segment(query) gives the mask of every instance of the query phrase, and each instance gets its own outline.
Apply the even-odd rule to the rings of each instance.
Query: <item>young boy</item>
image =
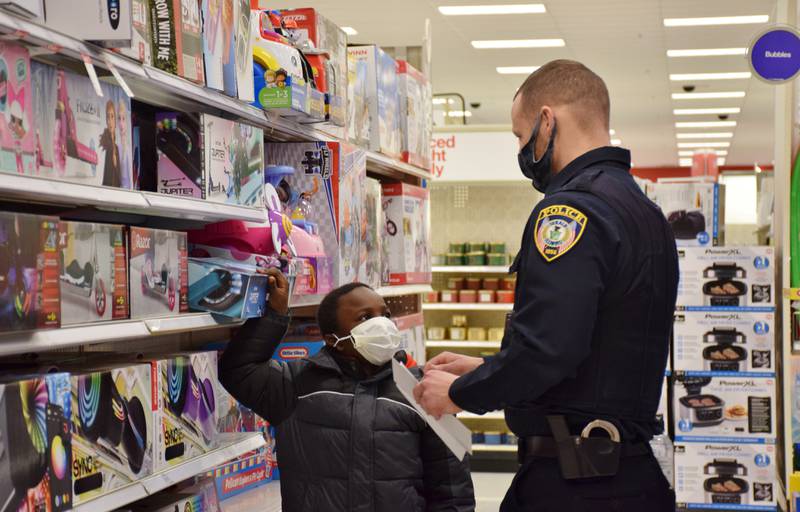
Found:
[[[233,396],[275,426],[280,465],[283,509],[294,512],[314,511],[369,512],[467,512],[475,509],[472,483],[467,464],[459,462],[402,396],[392,380],[391,360],[399,346],[399,335],[383,298],[366,285],[355,283],[334,290],[324,298],[318,309],[318,323],[326,343],[322,351],[313,357],[287,363],[269,361],[288,328],[288,283],[280,271],[269,272],[270,288],[269,311],[266,317],[248,321],[225,351],[220,363],[220,381]],[[396,355],[409,364],[410,359],[401,352]]]

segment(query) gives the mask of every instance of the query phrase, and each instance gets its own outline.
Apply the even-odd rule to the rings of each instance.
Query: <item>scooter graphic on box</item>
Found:
[[[176,302],[176,281],[173,272],[173,257],[170,244],[163,244],[157,241],[156,244],[160,246],[166,245],[167,253],[166,261],[162,264],[159,272],[155,272],[154,254],[150,253],[146,254],[144,264],[141,273],[141,287],[143,295],[152,295],[166,301],[170,311],[174,310]],[[162,232],[157,232],[155,237],[166,237],[168,233]]]
[[[66,174],[67,158],[73,158],[89,164],[92,176],[96,175],[98,159],[95,140],[91,138],[88,146],[77,140],[77,133],[75,115],[70,105],[65,74],[63,70],[57,70],[57,87],[56,122],[54,132],[54,163],[60,177]],[[37,170],[40,165],[46,165],[42,157],[41,151],[39,151],[40,157],[37,161]]]
[[[97,241],[96,234],[100,231],[93,228],[85,231],[86,235],[78,238],[86,239],[91,237],[91,260],[82,265],[77,258],[71,260],[69,264],[62,260],[61,264],[62,269],[60,278],[63,290],[88,300],[94,293],[94,304],[97,315],[102,318],[105,313],[107,300],[106,285],[102,279],[99,265]],[[73,235],[79,237],[77,232]]]

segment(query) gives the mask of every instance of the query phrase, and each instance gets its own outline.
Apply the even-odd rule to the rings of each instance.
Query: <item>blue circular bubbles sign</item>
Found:
[[[762,79],[772,82],[783,82],[793,79],[800,69],[800,37],[794,29],[787,27],[777,27],[769,30],[760,35],[751,46],[749,53],[749,59],[752,70]]]

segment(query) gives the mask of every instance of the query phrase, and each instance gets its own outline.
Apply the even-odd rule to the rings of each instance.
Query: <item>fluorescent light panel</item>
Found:
[[[346,26],[340,28],[348,35],[352,36],[358,34],[358,31],[352,27]]]
[[[719,108],[701,108],[679,109],[674,109],[673,111],[674,115],[707,115],[730,114],[738,114],[742,110],[738,107],[721,107]]]
[[[714,141],[704,142],[681,142],[677,143],[677,147],[682,149],[697,148],[730,148],[730,142],[718,142]]]
[[[479,40],[470,42],[475,49],[499,49],[522,48],[533,48],[562,47],[566,45],[564,39],[525,39],[521,40]]]
[[[439,6],[438,9],[441,14],[453,16],[468,15],[491,15],[514,14],[541,14],[546,12],[545,4],[538,3],[536,4],[513,4],[491,5],[444,6]]]
[[[616,130],[614,129],[610,129],[608,134],[612,136],[616,134]]]
[[[678,151],[678,156],[681,157],[692,157],[695,153],[695,151],[689,150],[680,150],[682,151]],[[727,150],[717,150],[713,151],[715,152],[717,156],[727,156],[728,152]]]
[[[714,17],[682,18],[665,18],[663,21],[665,27],[696,26],[731,25],[746,24],[767,23],[769,20],[769,15],[751,15],[749,16],[736,16]]]
[[[751,78],[752,72],[722,72],[720,73],[699,73],[677,74],[670,74],[669,76],[671,81],[690,81],[713,80],[743,79],[747,79]]]
[[[679,166],[682,167],[691,167],[693,164],[693,160],[690,158],[680,158],[679,161]],[[724,166],[726,162],[726,158],[717,158],[717,165],[720,166]]]
[[[677,133],[676,136],[677,139],[695,139],[718,138],[733,138],[733,132],[700,132],[698,133]]]
[[[676,128],[713,128],[734,127],[737,125],[737,121],[702,121],[698,122],[676,122],[675,125]]]
[[[743,91],[719,91],[721,92],[677,93],[672,93],[671,98],[677,100],[707,99],[743,98],[747,94]]]
[[[708,49],[673,49],[667,50],[667,56],[673,58],[684,57],[722,56],[737,55],[746,55],[747,51],[747,48],[710,48]]]
[[[448,117],[471,117],[473,112],[469,111],[454,111],[456,110],[448,112]]]
[[[529,74],[534,72],[542,66],[500,66],[496,67],[496,71],[500,74]]]

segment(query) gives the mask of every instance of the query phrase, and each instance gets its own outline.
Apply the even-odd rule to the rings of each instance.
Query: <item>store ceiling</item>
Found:
[[[468,102],[481,102],[480,108],[473,108],[469,124],[508,123],[512,96],[526,75],[499,75],[496,66],[540,65],[557,58],[577,59],[605,78],[612,96],[612,125],[625,147],[632,149],[634,162],[640,167],[678,165],[677,132],[734,131],[726,161],[728,165],[770,164],[773,159],[773,107],[774,87],[755,79],[697,81],[695,92],[745,91],[745,98],[697,100],[674,100],[669,97],[687,82],[670,82],[670,73],[685,73],[750,71],[745,56],[667,58],[667,49],[687,49],[747,47],[766,24],[664,28],[663,18],[671,18],[768,14],[774,21],[776,0],[594,0],[371,0],[318,0],[307,2],[341,25],[354,27],[358,32],[350,42],[375,42],[384,46],[408,46],[421,44],[425,18],[431,18],[433,34],[433,81],[435,93],[456,92],[463,94]],[[442,16],[436,8],[441,5],[532,3],[542,1],[548,10],[545,14],[476,16]],[[714,121],[715,115],[674,116],[673,108],[740,107],[742,113],[729,116],[738,126],[724,129],[675,129],[675,121]],[[567,43],[563,48],[480,50],[472,48],[471,40],[522,39],[531,38],[562,38]],[[297,0],[270,2],[277,8],[297,6]]]

